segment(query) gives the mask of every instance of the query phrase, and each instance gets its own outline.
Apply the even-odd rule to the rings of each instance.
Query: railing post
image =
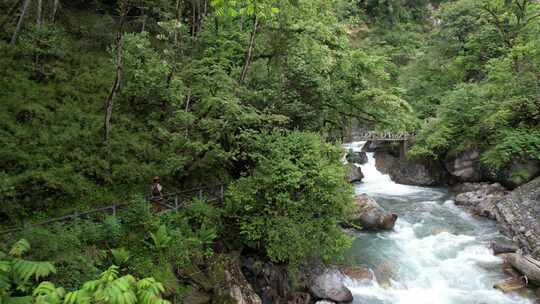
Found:
[[[176,193],[174,200],[175,210],[178,211],[179,209],[179,203],[178,196]]]
[[[221,184],[220,189],[220,200],[223,201],[224,199],[224,186],[225,185]]]
[[[117,213],[116,207],[116,204],[113,204],[112,209],[112,214],[115,218]]]

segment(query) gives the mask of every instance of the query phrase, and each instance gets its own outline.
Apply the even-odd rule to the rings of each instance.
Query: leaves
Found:
[[[19,258],[21,257],[31,249],[31,247],[28,241],[24,239],[21,239],[13,245],[9,253],[12,256]]]
[[[30,261],[19,259],[15,259],[12,263],[12,267],[11,269],[15,278],[18,283],[26,283],[32,278],[37,281],[50,275],[56,273],[56,269],[52,263],[48,262],[42,262]]]
[[[234,230],[239,229],[240,238],[245,245],[260,251],[276,262],[284,262],[296,266],[313,258],[321,258],[327,260],[338,257],[349,244],[348,239],[337,226],[344,218],[345,212],[353,202],[351,189],[344,179],[344,170],[340,160],[340,148],[323,143],[315,134],[296,132],[281,134],[277,132],[272,134],[262,134],[251,148],[252,155],[257,155],[255,168],[252,175],[238,179],[228,188],[225,210],[225,216],[236,223]]]
[[[113,257],[113,262],[114,260],[115,265],[122,266],[126,264],[130,258],[130,254],[128,250],[122,247],[122,248],[115,249],[111,249],[111,253]]]
[[[158,250],[162,250],[167,248],[170,244],[172,240],[172,237],[170,236],[166,226],[165,225],[161,225],[155,233],[150,232],[150,236],[153,242],[153,246]]]

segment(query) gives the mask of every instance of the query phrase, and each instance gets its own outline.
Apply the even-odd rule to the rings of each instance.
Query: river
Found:
[[[391,181],[389,176],[381,174],[375,167],[374,153],[368,153],[368,163],[361,166],[365,177],[363,181],[355,186],[357,194],[365,193],[372,197],[387,210],[399,215],[394,232],[374,233],[354,232],[355,240],[347,258],[351,263],[369,267],[379,278],[372,280],[346,282],[354,296],[354,303],[387,304],[533,304],[532,300],[517,294],[505,294],[491,287],[497,282],[505,278],[501,268],[501,260],[493,255],[489,248],[490,242],[501,237],[493,221],[476,218],[455,206],[452,197],[446,188],[432,188],[400,185]],[[359,151],[364,143],[359,141],[346,147]]]

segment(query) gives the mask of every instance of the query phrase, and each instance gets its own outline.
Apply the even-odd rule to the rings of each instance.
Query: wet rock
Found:
[[[384,174],[390,174],[392,168],[396,167],[398,162],[399,162],[399,158],[385,152],[377,152],[374,154],[375,160],[375,165],[378,171],[379,171]]]
[[[400,155],[400,144],[396,142],[386,141],[367,141],[363,148],[362,147],[362,151],[367,152],[384,152],[391,155],[395,157],[399,157]]]
[[[480,182],[483,178],[483,170],[480,161],[480,151],[477,149],[469,149],[456,156],[451,157],[447,157],[445,161],[445,166],[448,172],[456,179],[461,182]]]
[[[364,194],[363,194],[356,197],[356,203],[355,208],[349,219],[354,225],[359,226],[363,229],[376,231],[385,230],[392,230],[398,217],[396,214],[386,212],[376,201]]]
[[[240,258],[238,254],[231,254],[229,262],[224,268],[224,284],[217,292],[218,296],[227,298],[230,303],[235,304],[262,304],[262,300],[254,290],[243,274],[240,264]]]
[[[504,280],[497,283],[493,286],[496,289],[498,289],[506,293],[526,288],[526,284],[523,279],[512,277],[514,278],[509,278]]]
[[[386,152],[379,152],[375,152],[376,167],[382,174],[389,174],[392,180],[397,183],[409,185],[428,186],[434,186],[447,184],[448,179],[448,175],[443,165],[437,162],[432,161],[405,159],[401,159]]]
[[[447,180],[447,174],[443,167],[435,162],[408,160],[402,160],[395,163],[395,165],[390,169],[389,174],[393,181],[401,184],[423,186],[436,186],[445,184]]]
[[[540,261],[536,260],[530,256],[525,256],[518,254],[514,253],[505,254],[505,260],[516,269],[525,276],[528,283],[533,284],[540,287]]]
[[[261,297],[263,304],[308,304],[312,303],[312,298],[305,288],[307,281],[306,275],[302,272],[296,278],[296,282],[300,289],[293,288],[288,272],[287,265],[279,265],[266,261],[262,261],[259,257],[251,256],[247,256],[242,258],[242,269],[247,279],[252,285],[254,289]]]
[[[524,253],[532,255],[536,259],[540,259],[540,177],[514,190],[508,195],[496,203],[495,211],[498,222],[502,231],[520,246]]]
[[[374,270],[375,276],[377,280],[381,286],[389,286],[392,278],[394,277],[394,271],[396,268],[392,265],[388,263],[382,263],[378,265],[377,265]]]
[[[490,183],[484,182],[472,183],[474,182],[463,182],[465,183],[460,183],[452,185],[453,186],[449,188],[454,194],[458,194],[467,192],[471,192],[480,190],[485,187],[490,185]]]
[[[462,191],[467,190],[472,190],[457,194],[455,200],[455,205],[463,206],[470,210],[475,214],[490,218],[495,219],[495,207],[496,203],[506,196],[509,192],[498,183],[493,184],[483,183],[473,185],[469,184],[456,188]]]
[[[242,258],[242,269],[247,279],[254,287],[255,291],[261,295],[263,304],[283,302],[292,297],[294,292],[289,279],[287,268],[282,265],[277,265],[273,263],[265,261],[262,261],[256,257],[251,256]]]
[[[328,268],[310,274],[310,280],[309,289],[311,293],[315,298],[337,302],[353,302],[353,297],[351,292],[344,284],[345,277],[338,269]]]
[[[490,246],[493,251],[494,255],[497,255],[507,253],[513,253],[518,252],[519,248],[513,244],[505,242],[492,242]]]
[[[375,279],[375,275],[374,274],[370,269],[366,267],[356,266],[349,266],[351,267],[346,267],[342,269],[343,274],[350,278],[354,280],[363,281],[371,281]]]
[[[350,163],[360,164],[364,164],[368,162],[368,158],[366,152],[356,152],[351,149],[348,153],[346,157],[347,161]]]
[[[318,301],[314,304],[335,304],[335,302],[328,301],[324,300],[320,301]]]
[[[348,182],[353,183],[357,182],[361,182],[364,177],[360,167],[354,164],[348,164],[347,167],[347,174],[346,178]]]

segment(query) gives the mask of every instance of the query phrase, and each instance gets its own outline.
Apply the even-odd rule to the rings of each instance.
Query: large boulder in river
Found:
[[[457,155],[453,156],[449,156],[445,161],[445,166],[447,170],[450,174],[452,176],[460,182],[480,182],[483,178],[483,169],[481,165],[480,158],[480,151],[477,149],[469,149]]]
[[[363,148],[362,149],[363,152],[385,152],[393,156],[398,157],[400,156],[400,145],[398,142],[386,141],[367,141]]]
[[[380,152],[375,152],[374,156],[375,160],[375,166],[377,170],[384,174],[390,174],[390,173],[398,164],[400,160],[399,157],[393,156],[393,155],[386,152],[378,151]]]
[[[467,208],[475,214],[495,219],[495,207],[496,203],[506,196],[509,192],[498,183],[491,184],[487,183],[466,183],[462,185],[453,187],[452,189],[461,193],[456,194],[455,204]]]
[[[397,183],[409,185],[426,186],[436,186],[446,184],[447,176],[446,170],[436,162],[412,160],[403,160],[395,163],[397,164],[390,169],[389,174],[392,180]]]
[[[347,161],[350,163],[360,164],[364,164],[368,162],[368,158],[366,152],[356,151],[352,151],[354,150],[350,149],[346,156]]]
[[[387,152],[380,151],[375,153],[376,167],[381,173],[390,175],[392,180],[397,183],[409,185],[426,186],[436,186],[446,184],[448,179],[448,175],[443,165],[435,161],[408,159],[400,159]]]
[[[310,275],[309,289],[312,295],[317,299],[328,300],[335,302],[353,302],[353,297],[351,291],[345,286],[344,282],[346,277],[339,270],[332,268],[326,268],[324,269],[317,269],[312,273]]]
[[[363,194],[356,197],[356,202],[354,210],[350,217],[350,220],[354,225],[359,226],[363,229],[375,231],[388,230],[392,230],[398,217],[396,214],[390,213],[384,210],[376,201],[364,194]]]
[[[536,260],[540,259],[540,176],[527,184],[521,186],[513,191],[503,199],[497,202],[495,210],[497,219],[504,233],[513,238],[514,241],[518,243],[525,253],[532,255]]]
[[[354,164],[346,164],[347,172],[346,178],[348,182],[353,183],[357,182],[361,182],[364,177],[364,176],[360,167]]]

